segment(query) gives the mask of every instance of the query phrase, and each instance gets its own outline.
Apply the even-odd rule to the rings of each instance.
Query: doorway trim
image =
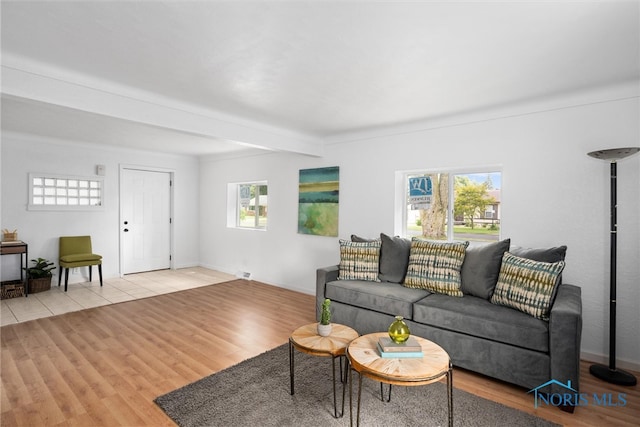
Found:
[[[169,202],[169,208],[170,222],[169,226],[170,248],[170,270],[175,270],[175,255],[174,222],[174,199],[175,177],[175,169],[128,164],[119,164],[119,178],[118,201],[119,205],[118,224],[119,266],[118,265],[120,279],[124,276],[123,272],[124,260],[123,245],[121,228],[123,220],[123,202],[122,198],[123,192],[123,175],[125,170],[133,170],[151,172],[159,172],[168,173],[170,181]]]

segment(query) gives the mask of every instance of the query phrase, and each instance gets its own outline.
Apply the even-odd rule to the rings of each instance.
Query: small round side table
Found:
[[[303,326],[295,330],[290,336],[289,341],[290,381],[291,396],[294,394],[294,377],[295,373],[294,364],[294,349],[313,356],[328,357],[332,358],[333,391],[334,417],[337,418],[342,417],[344,413],[346,370],[346,363],[344,378],[342,372],[342,360],[345,356],[346,348],[350,342],[360,335],[353,329],[344,325],[332,323],[332,330],[330,335],[325,337],[321,336],[317,333],[317,323],[311,323]],[[342,411],[339,415],[337,411],[336,394],[336,386],[335,363],[336,358],[340,358],[340,379],[343,384]]]
[[[360,409],[362,382],[362,376],[370,378],[381,383],[381,397],[384,401],[382,394],[382,383],[389,384],[389,400],[392,385],[411,386],[427,385],[438,381],[446,376],[447,384],[448,420],[449,427],[453,427],[452,366],[449,356],[443,348],[429,340],[414,336],[422,348],[424,356],[419,358],[382,358],[378,352],[377,345],[380,337],[388,336],[388,332],[367,334],[355,339],[348,346],[346,355],[351,368],[359,374],[357,410],[357,426],[360,421]],[[353,421],[351,406],[353,381],[350,381],[350,409],[351,425]]]

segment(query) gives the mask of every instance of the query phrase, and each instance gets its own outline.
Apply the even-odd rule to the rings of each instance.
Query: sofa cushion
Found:
[[[327,282],[325,290],[325,297],[338,302],[395,316],[400,315],[408,319],[412,318],[413,312],[413,303],[429,295],[428,291],[420,289],[411,289],[395,283],[383,282],[373,283],[365,281],[348,281],[338,280]]]
[[[504,255],[497,284],[491,300],[492,303],[514,308],[543,320],[548,320],[548,315],[559,281],[559,277],[565,265],[564,260],[552,263],[535,261],[515,256],[508,252]]]
[[[548,323],[513,309],[493,304],[484,299],[468,295],[463,298],[452,298],[445,295],[432,294],[415,303],[413,310],[413,321],[448,330],[533,350],[544,352],[549,352]]]
[[[381,232],[380,236],[382,243],[380,261],[380,280],[395,283],[402,283],[406,275],[410,252],[411,244],[411,240],[399,237],[391,237]]]
[[[381,241],[377,240],[366,242],[356,242],[340,239],[340,251],[339,280],[354,280],[379,281],[378,275]]]
[[[460,271],[465,257],[465,250],[470,242],[435,242],[413,238],[411,244],[408,268],[404,283],[406,287],[426,289],[435,293],[441,293],[462,298],[463,294],[460,289],[461,283]]]
[[[490,300],[497,282],[504,253],[509,249],[510,243],[510,239],[506,239],[498,242],[481,244],[470,244],[467,249],[461,271],[461,289],[463,293]]]

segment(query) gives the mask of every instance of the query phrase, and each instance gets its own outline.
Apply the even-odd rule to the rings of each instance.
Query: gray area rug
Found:
[[[327,357],[314,357],[295,351],[295,394],[290,396],[288,345],[286,344],[159,397],[154,400],[173,421],[182,426],[285,426],[318,425],[349,426],[349,400],[347,391],[344,418],[333,419],[333,402],[331,368],[331,359]],[[446,385],[442,383],[416,387],[393,387],[391,403],[380,401],[380,387],[378,382],[363,377],[361,426],[447,426]],[[453,388],[454,426],[553,426],[557,425],[531,415]],[[354,372],[354,425],[357,376]],[[338,385],[338,411],[342,396],[340,383]]]

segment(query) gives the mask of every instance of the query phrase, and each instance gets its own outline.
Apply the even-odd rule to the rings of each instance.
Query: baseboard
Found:
[[[590,362],[608,365],[609,361],[608,356],[587,352],[581,352],[581,359]],[[616,361],[616,367],[622,369],[626,370],[630,370],[640,372],[640,363],[621,359],[617,358]]]
[[[263,283],[278,287],[289,290],[297,292],[308,295],[315,295],[315,293],[311,292],[307,289],[303,289],[298,287],[269,283],[269,282],[257,279],[255,279]]]
[[[219,266],[199,263],[189,267],[195,267],[195,266],[217,271],[221,272],[226,274],[235,275],[236,271],[231,271],[227,269],[223,268]]]
[[[311,292],[307,289],[303,289],[298,287],[292,286],[284,285],[280,283],[274,283],[267,280],[262,279],[258,277],[251,277],[251,280],[253,280],[272,286],[297,292],[308,295],[315,295],[315,293]]]
[[[284,285],[280,283],[273,283],[260,277],[254,276],[251,274],[249,279],[256,281],[276,287],[290,290],[309,295],[315,295],[315,286],[313,292],[308,289],[304,289],[299,287]],[[230,271],[226,269],[222,268],[218,266],[206,264],[200,264],[201,267],[226,273],[237,277],[239,271]],[[242,279],[242,276],[237,278]]]

